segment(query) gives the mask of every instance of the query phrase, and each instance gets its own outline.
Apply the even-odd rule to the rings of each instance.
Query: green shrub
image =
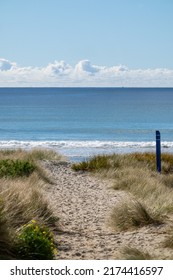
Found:
[[[34,220],[33,220],[28,224],[23,226],[20,232],[19,232],[17,244],[16,248],[18,257],[19,259],[38,260],[50,260],[54,259],[54,255],[56,254],[56,251],[54,243],[53,234],[48,228],[42,225],[40,225]]]
[[[18,160],[2,159],[4,160],[0,160],[0,177],[13,177],[28,176],[35,170],[35,166],[33,163],[26,160]]]

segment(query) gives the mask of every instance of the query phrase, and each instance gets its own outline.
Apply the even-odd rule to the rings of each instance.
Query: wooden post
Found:
[[[158,131],[156,131],[156,168],[159,173],[161,172],[161,141],[160,132]]]

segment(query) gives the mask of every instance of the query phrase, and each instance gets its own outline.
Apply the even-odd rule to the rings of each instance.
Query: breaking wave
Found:
[[[0,141],[0,148],[29,148],[33,148],[37,147],[62,149],[87,148],[100,148],[105,149],[124,148],[154,148],[155,146],[155,142],[136,142],[126,141],[128,142],[120,141],[25,141],[11,140],[9,141]],[[173,148],[173,142],[169,142],[165,141],[160,144],[164,148]]]
[[[79,161],[87,158],[97,154],[123,153],[154,151],[155,149],[155,142],[139,142],[105,141],[23,141],[12,140],[8,141],[0,141],[0,149],[14,149],[21,148],[27,150],[35,148],[45,148],[52,149],[67,156],[70,160],[75,161]],[[169,152],[173,153],[173,142],[167,142],[165,141],[161,143],[162,151]]]

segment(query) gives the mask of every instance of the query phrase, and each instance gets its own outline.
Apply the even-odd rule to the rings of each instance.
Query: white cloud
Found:
[[[105,66],[100,66],[94,65],[88,60],[84,60],[80,61],[74,66],[69,65],[63,61],[56,61],[47,65],[46,67],[21,67],[14,62],[11,62],[5,59],[1,58],[0,61],[0,87],[31,86],[40,86],[69,87],[78,86],[119,87],[173,87],[173,69],[158,68],[160,69],[130,69],[123,65],[116,65],[111,67]]]
[[[83,60],[79,62],[78,62],[75,67],[75,73],[80,76],[80,75],[84,75],[88,74],[91,75],[96,73],[100,71],[102,68],[91,64],[89,60]]]
[[[72,71],[72,67],[68,64],[67,64],[63,61],[58,62],[58,61],[53,62],[55,63],[51,63],[45,68],[44,69],[45,73],[47,73],[49,75],[67,75]]]
[[[16,67],[16,64],[9,61],[5,59],[1,58],[0,59],[0,71],[6,71],[10,70],[14,67]]]

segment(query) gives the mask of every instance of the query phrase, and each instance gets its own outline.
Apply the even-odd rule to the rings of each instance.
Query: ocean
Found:
[[[162,151],[167,152],[173,152],[173,88],[0,88],[0,149],[22,148],[27,149],[38,147],[43,147],[53,149],[68,156],[73,161],[85,159],[96,154],[115,153],[128,153],[136,151],[140,152],[147,151],[155,151],[155,131],[159,130],[161,134],[162,147]]]

